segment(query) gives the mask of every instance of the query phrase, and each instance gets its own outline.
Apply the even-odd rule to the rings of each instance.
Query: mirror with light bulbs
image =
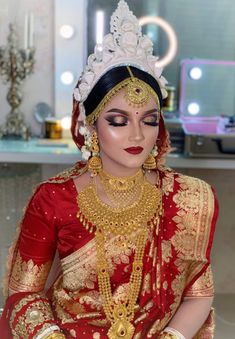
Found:
[[[171,0],[127,0],[128,5],[138,18],[151,16],[154,20],[161,18],[173,28],[178,40],[178,49],[173,61],[164,68],[164,75],[172,86],[176,87],[176,94],[178,98],[180,79],[180,65],[182,59],[191,58],[196,58],[216,60],[233,60],[235,53],[235,42],[233,34],[233,27],[235,20],[235,4],[228,0],[223,1],[219,0],[196,0],[179,1]],[[117,0],[69,0],[55,0],[54,4],[55,12],[55,113],[60,118],[71,114],[72,108],[72,97],[73,89],[85,65],[88,54],[92,53],[96,42],[109,32],[109,22],[110,16],[117,6]],[[169,49],[169,36],[160,24],[150,22],[143,25],[143,32],[151,38],[154,44],[154,53],[162,58],[166,55]],[[223,23],[227,24],[221,29]],[[191,107],[193,111],[197,107]],[[218,72],[215,66],[214,71]]]
[[[180,107],[181,115],[183,119],[192,118],[217,118],[222,116],[232,117],[235,113],[235,102],[234,98],[235,80],[235,61],[223,61],[203,59],[187,59],[182,61],[181,66],[181,84]]]

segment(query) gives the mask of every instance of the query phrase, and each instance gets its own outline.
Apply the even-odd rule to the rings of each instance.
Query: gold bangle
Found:
[[[171,333],[165,331],[161,333],[159,339],[178,339],[177,336]]]
[[[60,332],[54,332],[45,337],[45,339],[66,339],[66,337]]]

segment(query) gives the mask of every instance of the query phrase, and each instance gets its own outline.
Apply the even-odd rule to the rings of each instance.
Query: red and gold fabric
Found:
[[[110,326],[104,315],[101,297],[99,293],[96,268],[96,249],[94,235],[86,230],[78,219],[77,191],[73,179],[86,169],[78,164],[75,168],[39,186],[29,204],[22,222],[20,234],[15,249],[9,279],[9,290],[12,295],[7,300],[4,313],[0,323],[1,333],[7,333],[6,338],[35,338],[43,327],[57,325],[68,339],[75,338],[107,339],[107,332]],[[145,248],[143,268],[143,281],[134,318],[135,333],[133,338],[157,338],[176,312],[184,297],[205,297],[214,295],[213,282],[210,264],[210,253],[218,208],[214,193],[210,186],[201,180],[178,174],[170,170],[166,169],[159,172],[163,193],[163,212],[158,231],[154,229],[149,232]],[[121,300],[128,291],[135,249],[134,240],[132,246],[120,246],[120,240],[114,237],[105,244],[113,295],[115,300]],[[44,288],[56,251],[59,256],[60,270],[50,278],[49,288],[46,292]],[[212,338],[213,321],[210,316],[195,338]],[[30,322],[30,314],[34,315],[37,320]],[[21,328],[17,327],[20,322],[26,324]],[[17,331],[24,333],[16,336]]]

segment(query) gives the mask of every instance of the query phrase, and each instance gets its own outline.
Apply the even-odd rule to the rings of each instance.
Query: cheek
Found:
[[[123,130],[122,132],[121,128],[111,128],[109,125],[104,128],[99,129],[98,132],[100,143],[110,144],[113,142],[117,143],[115,142],[122,140],[124,135]]]
[[[146,138],[145,139],[148,145],[154,146],[155,145],[158,138],[159,132],[159,127],[157,127],[155,128],[149,129],[147,130],[145,136],[146,134]]]
[[[111,156],[112,155],[117,154],[118,150],[122,143],[122,139],[120,138],[119,134],[114,131],[110,129],[105,129],[107,130],[103,130],[102,133],[99,134],[99,141],[100,151],[105,153]]]

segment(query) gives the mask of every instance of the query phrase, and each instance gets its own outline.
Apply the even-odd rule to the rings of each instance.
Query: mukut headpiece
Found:
[[[138,19],[133,14],[124,0],[120,0],[117,8],[111,17],[110,26],[110,33],[105,36],[102,43],[95,46],[94,53],[89,56],[88,59],[87,65],[80,79],[79,85],[74,91],[74,97],[80,104],[80,115],[79,120],[84,120],[85,118],[83,103],[87,98],[91,90],[102,76],[109,70],[118,66],[133,66],[142,70],[148,73],[154,77],[158,83],[162,93],[163,99],[167,94],[165,87],[166,81],[162,75],[162,69],[157,66],[158,57],[153,55],[153,45],[151,40],[146,36],[142,34]]]

